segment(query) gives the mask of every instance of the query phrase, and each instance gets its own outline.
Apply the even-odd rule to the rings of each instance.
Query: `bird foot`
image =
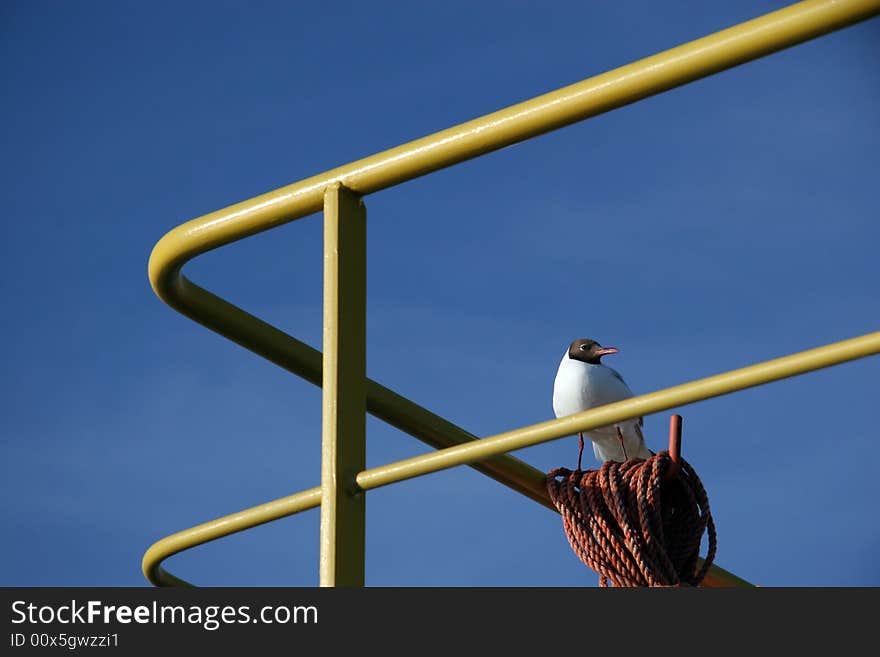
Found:
[[[579,452],[577,466],[577,472],[581,472],[582,468],[582,456],[584,448],[584,441],[583,434],[579,432]]]

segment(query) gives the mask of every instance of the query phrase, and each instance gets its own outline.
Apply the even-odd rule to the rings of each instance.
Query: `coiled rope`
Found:
[[[547,488],[550,498],[562,517],[566,535],[573,550],[584,563],[598,573],[600,586],[698,586],[714,560],[717,538],[706,491],[693,468],[682,458],[673,459],[668,451],[663,451],[646,460],[632,459],[622,463],[607,461],[599,470],[573,471],[563,468],[552,470],[547,477]],[[702,565],[697,568],[701,539],[708,529],[708,553]]]

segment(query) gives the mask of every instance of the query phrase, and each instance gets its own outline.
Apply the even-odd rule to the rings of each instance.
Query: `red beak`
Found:
[[[594,352],[596,356],[601,356],[614,354],[619,353],[619,349],[612,347],[604,347]]]

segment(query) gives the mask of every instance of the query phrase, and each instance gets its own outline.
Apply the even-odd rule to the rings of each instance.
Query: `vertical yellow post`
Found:
[[[355,480],[357,473],[365,469],[366,359],[366,210],[359,196],[336,183],[324,192],[324,285],[322,454],[320,550],[320,586],[363,586],[365,550],[365,492],[358,488]]]

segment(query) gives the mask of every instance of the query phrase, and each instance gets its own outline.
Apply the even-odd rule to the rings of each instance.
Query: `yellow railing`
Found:
[[[161,563],[172,555],[210,541],[320,505],[321,509],[320,585],[363,585],[364,569],[364,491],[465,463],[552,510],[546,491],[544,473],[505,453],[594,428],[778,380],[880,352],[880,331],[640,396],[567,417],[481,439],[365,377],[365,211],[362,196],[662,92],[880,14],[880,0],[807,0],[533,99],[332,170],[201,217],[174,228],[157,243],[150,257],[149,276],[156,294],[174,309],[284,368],[323,388],[323,438],[321,486],[235,513],[168,536],[151,546],[143,557],[143,573],[155,585],[188,585],[162,568]],[[210,250],[322,210],[325,215],[324,256],[324,354],[189,281],[180,271],[189,260]],[[436,448],[427,454],[368,470],[364,469],[364,423],[366,411]],[[741,586],[749,583],[714,565],[704,583],[710,586]],[[338,350],[340,341],[360,348]]]

